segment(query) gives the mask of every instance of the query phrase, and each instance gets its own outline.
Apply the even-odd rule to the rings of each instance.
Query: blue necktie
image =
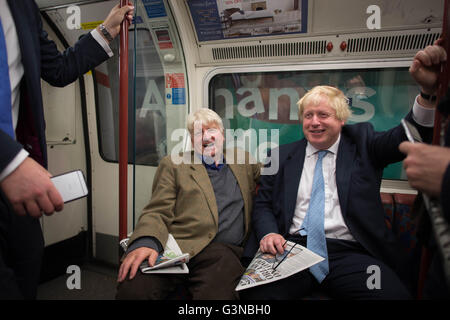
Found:
[[[9,135],[14,139],[15,137],[12,120],[11,88],[10,83],[6,44],[2,24],[0,19],[0,129]]]
[[[311,196],[308,210],[303,223],[303,227],[299,234],[303,235],[307,234],[307,248],[317,254],[325,258],[325,260],[311,267],[310,266],[310,271],[320,284],[329,272],[328,258],[325,234],[324,225],[324,212],[325,202],[324,181],[322,167],[322,161],[328,150],[323,150],[318,152],[318,158],[315,166]],[[302,230],[306,228],[306,233]]]

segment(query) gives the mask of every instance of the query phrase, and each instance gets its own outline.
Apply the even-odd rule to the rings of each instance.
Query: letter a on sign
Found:
[[[80,25],[81,18],[80,7],[79,7],[75,5],[72,5],[67,8],[66,13],[71,15],[67,18],[66,23],[66,25],[69,30],[80,29],[81,27],[81,23]]]
[[[377,5],[371,5],[367,8],[366,13],[369,14],[373,14],[368,17],[368,18],[366,22],[367,28],[371,30],[376,29],[380,29],[381,27],[381,17],[380,13],[381,11],[379,6]]]

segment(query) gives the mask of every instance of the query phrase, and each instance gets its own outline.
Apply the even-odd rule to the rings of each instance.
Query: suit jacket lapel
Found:
[[[307,143],[306,139],[302,139],[304,140],[299,141],[297,147],[288,155],[286,159],[286,163],[284,167],[284,175],[285,187],[284,185],[285,193],[285,205],[284,212],[286,213],[285,218],[285,225],[289,227],[291,222],[294,214],[297,197],[305,156],[305,152]]]
[[[341,140],[339,146],[336,162],[336,182],[339,199],[342,215],[345,217],[347,213],[347,207],[352,169],[356,150],[355,146],[349,138],[345,135],[341,133]]]
[[[28,15],[24,15],[28,13],[27,8],[24,8],[22,1],[12,0],[8,0],[8,4],[15,24],[20,48],[22,57],[22,64],[24,65],[24,69],[27,70],[29,67],[29,62],[34,60],[29,58],[29,55],[34,55],[34,52],[30,52],[30,48],[34,41],[32,32],[29,30],[35,29],[28,26],[31,22],[27,20]]]
[[[15,24],[21,55],[21,61],[24,69],[24,73],[20,89],[21,94],[20,101],[20,110],[18,124],[16,131],[17,139],[25,148],[29,152],[31,157],[45,167],[47,166],[47,155],[45,141],[45,129],[40,82],[41,69],[40,34],[39,26],[41,22],[38,14],[38,10],[35,3],[31,1],[27,1],[7,0]]]

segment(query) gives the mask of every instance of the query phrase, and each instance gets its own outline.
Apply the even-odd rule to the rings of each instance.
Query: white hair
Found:
[[[207,108],[201,108],[191,113],[190,113],[187,118],[187,128],[191,135],[193,135],[192,134],[194,130],[194,123],[199,122],[203,124],[208,125],[213,123],[217,125],[222,132],[223,134],[224,130],[222,120],[218,114],[212,110]]]

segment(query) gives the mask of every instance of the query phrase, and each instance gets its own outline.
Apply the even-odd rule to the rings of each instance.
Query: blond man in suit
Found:
[[[187,127],[195,150],[179,155],[170,155],[161,160],[154,179],[151,202],[145,207],[129,243],[128,249],[119,270],[117,299],[165,299],[181,284],[185,285],[193,299],[234,299],[238,298],[235,288],[244,270],[240,261],[244,245],[249,234],[250,216],[252,209],[252,200],[260,173],[260,165],[251,160],[248,153],[234,149],[224,151],[224,129],[221,118],[211,109],[202,108],[188,116]],[[145,275],[138,271],[141,263],[147,259],[149,266],[154,265],[158,254],[162,252],[169,233],[172,234],[183,252],[190,253],[189,274]]]

